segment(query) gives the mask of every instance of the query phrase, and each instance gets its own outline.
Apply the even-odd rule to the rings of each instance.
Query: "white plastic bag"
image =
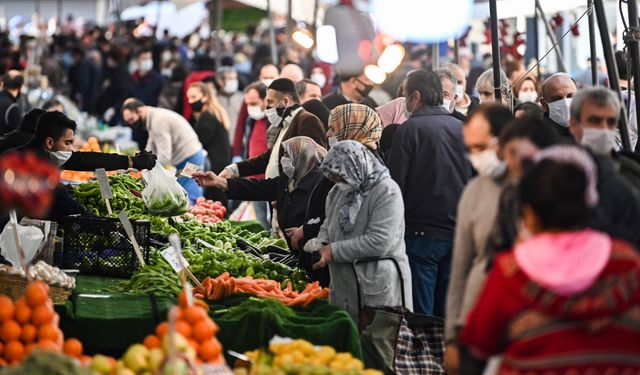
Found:
[[[34,226],[25,226],[17,224],[19,240],[25,256],[25,264],[28,264],[33,258],[44,242],[45,236],[41,229]],[[2,255],[15,267],[21,267],[14,236],[12,224],[13,223],[9,222],[0,235],[0,247]]]
[[[173,216],[180,215],[188,211],[189,207],[189,199],[187,193],[183,187],[178,183],[176,178],[163,168],[157,161],[155,167],[148,171],[143,171],[142,175],[146,185],[142,192],[143,199],[149,210],[153,215],[168,216]]]

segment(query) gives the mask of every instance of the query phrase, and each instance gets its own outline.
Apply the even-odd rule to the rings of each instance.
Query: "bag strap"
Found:
[[[362,264],[383,261],[391,261],[394,265],[397,271],[398,276],[400,281],[401,293],[402,305],[403,309],[406,309],[405,290],[404,280],[401,269],[396,259],[387,255],[386,257],[375,257],[369,258],[357,259],[353,261],[352,266],[356,282],[358,305],[359,310],[362,309],[361,290],[357,272],[357,265]]]

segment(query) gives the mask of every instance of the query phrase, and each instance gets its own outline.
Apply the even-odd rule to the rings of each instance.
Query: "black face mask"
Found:
[[[141,117],[139,117],[138,120],[131,124],[132,127],[143,127],[144,125],[144,123]]]
[[[202,110],[204,106],[204,104],[201,100],[191,103],[189,103],[192,110],[192,111],[197,112],[203,111]]]
[[[24,78],[20,75],[12,77],[5,75],[4,80],[3,78],[4,86],[4,87],[11,90],[18,89],[22,86],[24,82]]]
[[[364,85],[364,89],[357,89],[358,92],[363,98],[368,96],[372,90],[373,90],[374,86],[366,85]]]

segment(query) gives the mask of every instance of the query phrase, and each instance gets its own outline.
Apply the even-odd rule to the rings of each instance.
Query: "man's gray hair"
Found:
[[[621,108],[621,103],[614,91],[603,87],[592,87],[590,88],[586,88],[579,90],[572,100],[570,108],[570,114],[573,119],[580,120],[581,111],[586,103],[594,104],[599,107],[610,107],[614,109],[618,120]]]
[[[488,69],[479,76],[476,82],[476,89],[480,90],[480,88],[489,86],[493,88],[494,84],[493,69]],[[508,79],[505,72],[502,70],[500,70],[500,77],[501,87],[508,83]]]
[[[227,73],[232,73],[230,72],[237,73],[236,69],[234,67],[230,66],[221,66],[216,70],[216,74],[219,78],[224,79],[224,75]]]
[[[454,96],[457,91],[457,87],[458,85],[456,76],[449,70],[445,68],[439,68],[435,70],[435,73],[440,77],[441,81],[446,79],[453,83],[453,92]]]

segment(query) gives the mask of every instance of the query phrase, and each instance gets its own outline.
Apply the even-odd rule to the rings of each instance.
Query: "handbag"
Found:
[[[379,257],[355,260],[352,265],[355,276],[358,304],[360,312],[359,327],[361,331],[361,342],[364,360],[366,367],[378,369],[386,374],[420,375],[445,374],[444,361],[445,342],[444,335],[444,320],[438,317],[412,313],[406,307],[404,281],[400,267],[396,260],[391,257]],[[402,307],[378,307],[362,306],[360,286],[356,269],[358,264],[391,260],[395,266],[401,282]]]

